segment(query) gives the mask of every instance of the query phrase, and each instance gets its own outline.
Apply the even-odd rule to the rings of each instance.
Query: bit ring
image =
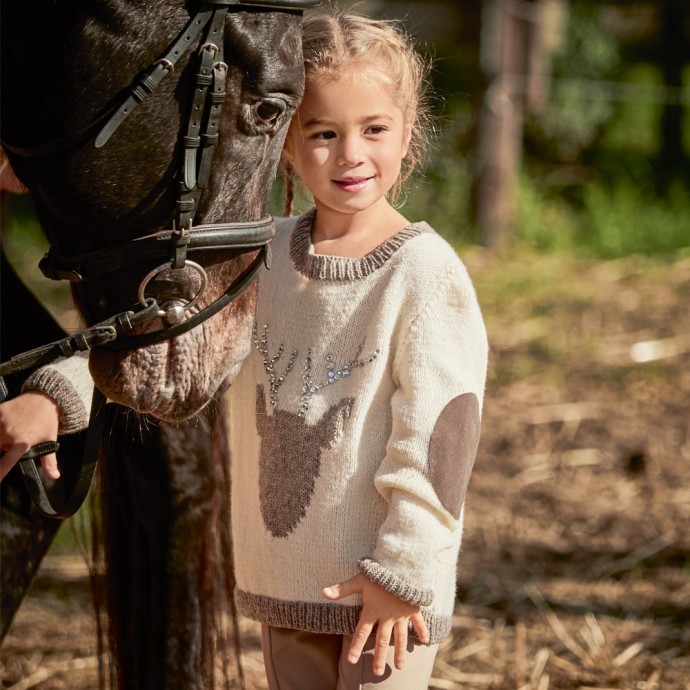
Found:
[[[197,263],[186,259],[182,268],[188,267],[193,269],[199,274],[201,281],[201,285],[195,296],[185,304],[179,300],[175,300],[176,304],[185,312],[189,311],[196,305],[207,288],[208,282],[208,277],[204,268]],[[172,269],[173,263],[174,262],[170,261],[155,268],[146,275],[139,286],[138,297],[141,303],[146,306],[146,301],[145,290],[149,282],[157,275],[166,269],[179,270],[181,269]],[[157,315],[163,317],[168,317],[168,311],[162,309],[158,311]]]

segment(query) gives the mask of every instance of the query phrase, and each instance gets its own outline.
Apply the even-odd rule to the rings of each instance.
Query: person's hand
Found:
[[[44,441],[57,440],[60,410],[56,402],[48,396],[37,391],[27,391],[27,392],[0,404],[0,450],[3,454],[0,458],[0,482],[18,461],[32,446]],[[41,457],[41,463],[44,473],[52,480],[60,477],[55,453]]]
[[[421,642],[428,643],[429,633],[419,607],[409,604],[390,593],[361,573],[346,581],[323,589],[324,596],[329,599],[336,600],[355,594],[362,594],[363,609],[348,652],[348,661],[356,664],[375,625],[377,627],[373,666],[374,675],[381,676],[385,673],[387,655],[392,635],[395,647],[394,660],[396,669],[403,669],[406,660],[408,636],[408,626],[411,622]]]

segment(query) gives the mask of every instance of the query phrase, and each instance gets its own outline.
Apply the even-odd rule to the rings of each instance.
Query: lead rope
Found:
[[[61,506],[57,506],[46,489],[36,464],[36,459],[59,449],[59,443],[51,441],[37,444],[21,457],[18,463],[27,489],[35,505],[43,515],[50,518],[65,519],[74,515],[83,503],[90,489],[97,466],[98,457],[105,416],[105,397],[95,386],[85,444],[74,485]]]

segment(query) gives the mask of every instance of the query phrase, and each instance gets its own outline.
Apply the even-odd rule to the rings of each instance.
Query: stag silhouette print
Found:
[[[283,343],[278,347],[275,355],[270,356],[268,346],[268,325],[264,325],[260,339],[254,325],[254,345],[263,357],[263,365],[269,379],[269,399],[274,411],[270,416],[267,412],[264,386],[259,383],[256,388],[257,429],[261,440],[259,467],[259,490],[262,517],[267,528],[274,537],[285,537],[292,532],[306,514],[320,469],[322,450],[332,448],[342,433],[343,427],[350,415],[354,398],[345,398],[329,407],[316,423],[310,424],[305,421],[309,400],[315,393],[348,377],[352,371],[373,361],[378,355],[377,349],[366,359],[360,358],[364,343],[360,344],[352,360],[336,368],[333,355],[326,355],[324,368],[327,376],[322,380],[314,383],[311,349],[307,349],[302,376],[303,385],[297,411],[278,409],[278,390],[292,370],[298,355],[298,350],[293,349],[281,374],[276,371],[285,351]],[[298,448],[291,440],[298,437],[303,440]]]

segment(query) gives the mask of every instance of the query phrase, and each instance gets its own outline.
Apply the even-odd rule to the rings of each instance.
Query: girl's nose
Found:
[[[362,161],[362,152],[360,144],[356,137],[344,137],[340,140],[340,144],[338,152],[338,164],[346,166],[354,166],[358,164]]]

